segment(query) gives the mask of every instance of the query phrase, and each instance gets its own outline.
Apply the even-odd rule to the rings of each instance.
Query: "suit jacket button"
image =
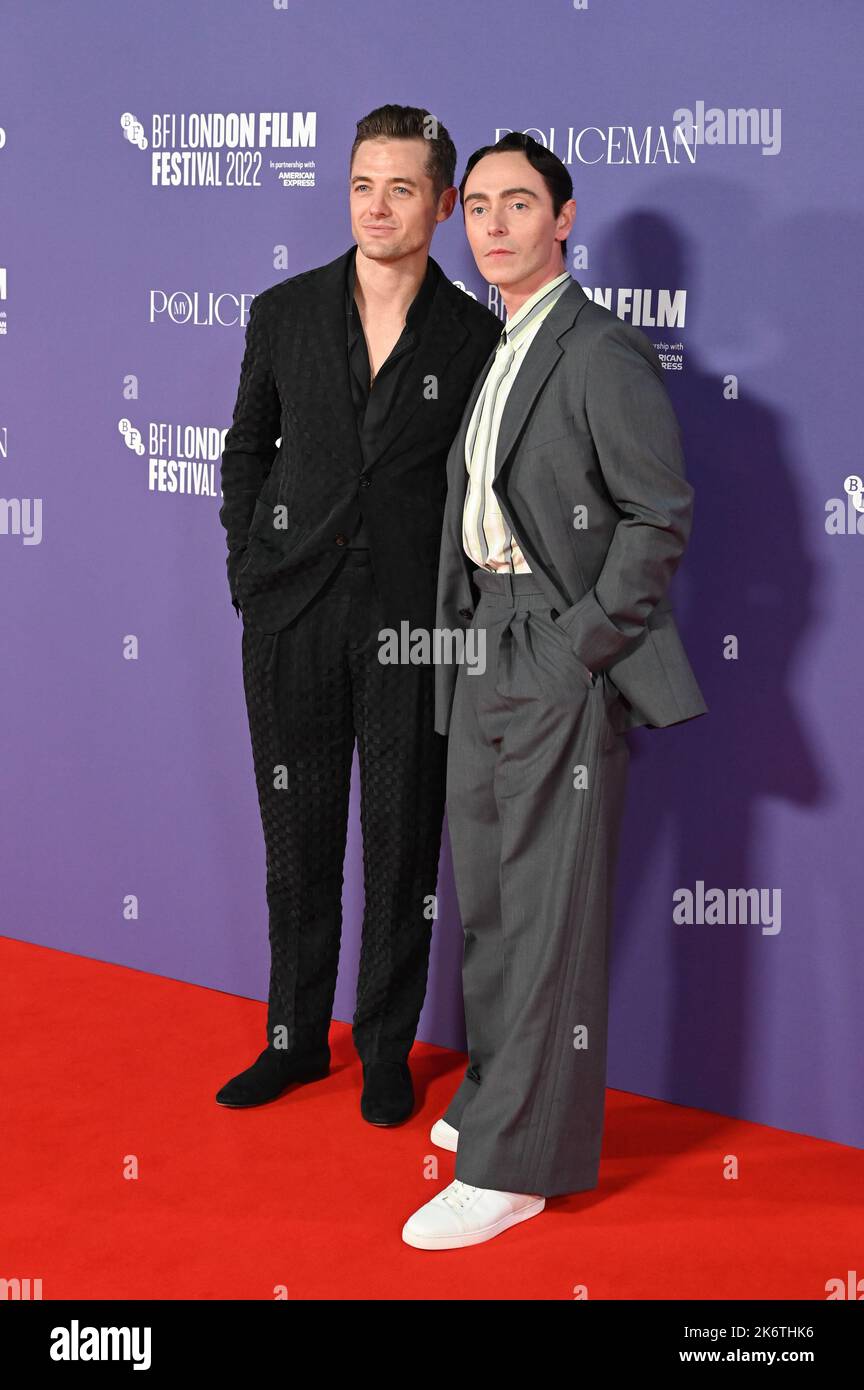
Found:
[[[360,487],[366,487],[370,486],[371,479],[364,477],[360,479]]]
[[[340,533],[335,536],[335,543],[338,545],[343,546],[347,544],[347,538],[344,534]]]
[[[458,610],[458,615],[463,618],[467,619],[473,617],[473,609],[466,608]]]

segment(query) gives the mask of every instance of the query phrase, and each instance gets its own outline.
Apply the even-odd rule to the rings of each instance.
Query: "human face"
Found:
[[[364,141],[357,147],[351,169],[350,202],[352,234],[363,255],[381,262],[394,261],[422,250],[427,253],[436,224],[450,216],[458,196],[455,186],[443,191],[439,198],[435,197],[432,180],[423,169],[428,152],[425,139],[379,139]]]
[[[498,286],[504,294],[526,296],[565,269],[561,254],[561,244],[572,227],[576,208],[575,199],[567,200],[556,218],[550,193],[543,178],[521,151],[503,151],[487,154],[476,163],[466,182],[464,192],[464,210],[466,233],[479,270],[488,281]]]

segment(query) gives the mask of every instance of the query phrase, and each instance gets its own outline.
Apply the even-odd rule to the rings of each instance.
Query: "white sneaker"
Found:
[[[458,1138],[458,1130],[441,1118],[435,1122],[430,1132],[430,1140],[439,1147],[453,1152],[457,1152]]]
[[[459,1248],[483,1242],[499,1234],[511,1226],[540,1213],[545,1208],[545,1198],[541,1196],[483,1189],[456,1180],[412,1215],[403,1227],[402,1238],[408,1245],[426,1250]]]

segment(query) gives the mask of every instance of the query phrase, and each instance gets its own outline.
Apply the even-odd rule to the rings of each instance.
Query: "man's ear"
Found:
[[[559,211],[557,223],[557,230],[561,230],[566,228],[566,234],[562,241],[568,238],[575,221],[577,204],[575,199],[571,198],[564,203]]]
[[[438,211],[436,218],[437,222],[442,222],[450,217],[456,205],[458,198],[458,190],[454,185],[443,192],[439,200]]]

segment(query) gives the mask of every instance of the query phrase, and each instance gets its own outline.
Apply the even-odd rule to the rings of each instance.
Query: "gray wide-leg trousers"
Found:
[[[533,575],[511,575],[476,569],[473,576],[482,593],[471,626],[486,633],[486,665],[482,673],[459,667],[451,716],[447,776],[447,813],[464,941],[463,985],[469,1058],[467,1071],[444,1116],[459,1132],[455,1177],[479,1187],[550,1196],[597,1187],[605,1102],[609,954],[617,851],[630,752],[620,725],[622,698],[604,671],[593,675],[574,655]]]

